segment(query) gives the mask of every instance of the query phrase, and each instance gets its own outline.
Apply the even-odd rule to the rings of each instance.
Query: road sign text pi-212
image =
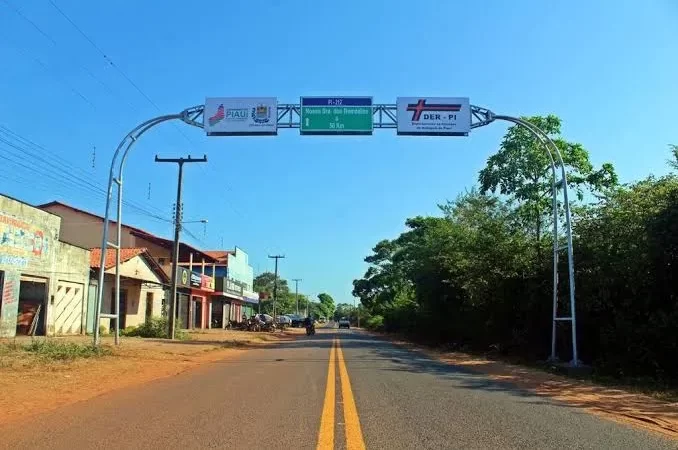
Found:
[[[300,133],[314,135],[368,135],[373,133],[373,103],[371,97],[302,97],[300,103]]]

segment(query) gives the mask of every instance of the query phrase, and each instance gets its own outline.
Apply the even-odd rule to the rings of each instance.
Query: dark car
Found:
[[[343,328],[350,329],[350,322],[348,318],[344,317],[338,321],[338,327],[339,329]]]

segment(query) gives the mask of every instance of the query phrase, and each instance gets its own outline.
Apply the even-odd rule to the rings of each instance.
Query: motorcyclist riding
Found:
[[[315,326],[314,321],[311,316],[308,317],[304,319],[304,324],[306,329],[307,335],[313,334],[315,331]]]

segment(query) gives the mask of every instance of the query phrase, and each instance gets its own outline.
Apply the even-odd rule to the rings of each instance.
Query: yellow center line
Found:
[[[337,340],[335,336],[332,342],[329,359],[327,382],[319,432],[318,437],[317,450],[334,450],[335,407],[335,380],[336,376],[335,367],[335,349],[337,345]]]
[[[337,341],[337,357],[338,361],[342,395],[345,427],[346,444],[348,450],[362,450],[366,449],[355,402],[352,391],[349,377],[341,347],[340,341]]]

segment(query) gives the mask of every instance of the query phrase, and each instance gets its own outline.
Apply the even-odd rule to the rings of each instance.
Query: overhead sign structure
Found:
[[[257,135],[277,135],[277,98],[257,97],[255,98],[206,98],[203,115],[204,129],[208,136]]]
[[[373,105],[371,97],[302,97],[300,103],[300,133],[314,135],[368,135],[373,133]]]
[[[397,134],[402,135],[430,135],[467,136],[471,129],[471,110],[469,98],[431,97],[398,97],[397,102]]]

